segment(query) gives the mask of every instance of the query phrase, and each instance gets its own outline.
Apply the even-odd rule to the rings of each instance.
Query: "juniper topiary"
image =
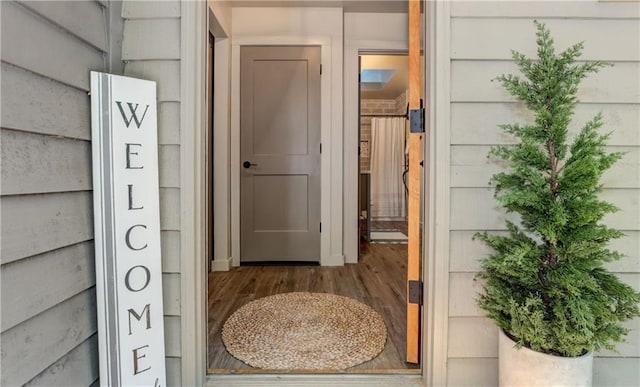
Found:
[[[506,222],[507,235],[480,233],[475,235],[493,249],[493,253],[482,261],[482,271],[476,277],[484,281],[484,291],[476,301],[491,319],[520,345],[541,352],[564,356],[575,356],[601,348],[614,349],[614,343],[623,341],[628,331],[621,323],[639,315],[640,294],[622,282],[604,267],[605,263],[621,258],[621,254],[608,248],[610,240],[624,236],[621,232],[604,224],[602,217],[619,209],[598,197],[603,188],[600,180],[604,172],[623,156],[620,152],[608,153],[605,147],[610,134],[599,134],[604,120],[600,113],[584,125],[572,142],[568,143],[568,128],[578,101],[576,95],[580,83],[587,75],[609,65],[598,61],[577,62],[583,48],[583,43],[575,44],[559,54],[555,52],[553,40],[547,27],[536,21],[537,59],[531,59],[513,50],[512,57],[524,77],[513,75],[501,75],[495,79],[513,96],[533,112],[535,119],[531,124],[503,124],[500,129],[518,139],[517,144],[493,147],[489,155],[505,161],[508,170],[492,177],[496,200],[507,212],[519,214],[519,222]]]

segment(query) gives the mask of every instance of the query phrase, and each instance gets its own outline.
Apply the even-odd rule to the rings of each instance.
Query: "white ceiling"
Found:
[[[408,0],[346,0],[342,1],[336,0],[224,0],[220,2],[230,3],[232,7],[342,7],[345,12],[360,12],[383,13],[407,13]]]

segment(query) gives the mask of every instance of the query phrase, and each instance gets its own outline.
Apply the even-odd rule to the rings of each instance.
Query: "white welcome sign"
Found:
[[[161,268],[157,134],[156,88],[155,82],[95,72],[91,72],[91,91],[94,211],[100,378],[101,386],[165,386],[165,360]]]

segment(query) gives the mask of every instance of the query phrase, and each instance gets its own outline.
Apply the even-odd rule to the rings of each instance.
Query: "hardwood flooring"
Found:
[[[419,366],[405,363],[406,299],[405,289],[407,248],[407,244],[362,244],[360,263],[336,267],[304,266],[242,266],[227,272],[218,272],[210,273],[208,279],[208,366],[211,373],[269,372],[269,370],[256,370],[234,358],[227,352],[221,340],[221,329],[227,318],[237,309],[252,300],[271,295],[294,291],[325,292],[354,298],[370,306],[382,316],[387,326],[388,338],[384,350],[377,358],[339,373],[419,373]]]

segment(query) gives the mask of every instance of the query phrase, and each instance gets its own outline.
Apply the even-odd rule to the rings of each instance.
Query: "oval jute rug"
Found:
[[[354,366],[376,357],[384,348],[387,336],[386,326],[380,315],[367,305],[347,297],[321,293],[293,292],[266,297],[251,302],[241,307],[228,318],[223,327],[222,340],[229,353],[236,358],[251,366],[264,369],[309,370],[339,370]]]

